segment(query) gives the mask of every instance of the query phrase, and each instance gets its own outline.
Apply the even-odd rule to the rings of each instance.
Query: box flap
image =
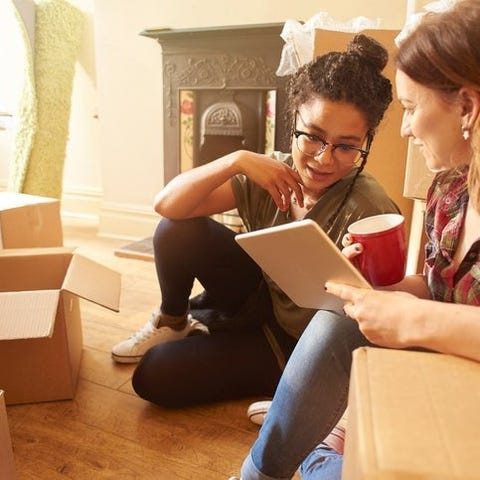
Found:
[[[98,304],[117,312],[119,311],[119,306],[121,279],[120,273],[115,271],[92,260],[77,254],[74,254],[70,263],[62,288],[80,297]]]
[[[50,337],[53,332],[60,290],[38,290],[36,291],[8,292],[0,293],[0,340],[7,340]]]
[[[8,252],[4,251],[0,251],[0,291],[20,291],[43,290],[60,290],[61,288],[73,254],[68,249],[60,248],[46,248],[44,249],[13,249]]]
[[[22,248],[0,249],[0,256],[3,257],[31,256],[54,255],[58,254],[73,253],[76,249],[73,247],[68,247],[60,246],[58,247],[42,247]]]

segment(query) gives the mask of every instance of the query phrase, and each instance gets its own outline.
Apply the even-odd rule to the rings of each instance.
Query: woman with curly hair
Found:
[[[241,150],[180,174],[159,192],[155,200],[155,209],[162,217],[154,236],[155,261],[161,292],[161,304],[144,327],[130,338],[114,346],[112,356],[118,362],[140,362],[133,375],[133,386],[138,395],[156,404],[173,407],[252,396],[272,396],[283,369],[299,337],[316,311],[298,307],[255,263],[236,243],[233,231],[211,219],[210,215],[237,208],[248,231],[308,218],[315,220],[339,247],[348,224],[365,216],[399,211],[375,179],[363,171],[376,130],[392,98],[390,81],[381,73],[387,62],[387,52],[379,43],[363,35],[357,35],[345,52],[331,52],[302,67],[290,80],[288,91],[292,146],[291,154],[277,153],[270,155]],[[191,289],[196,278],[205,289],[201,295],[190,299]],[[209,326],[199,330],[198,318]]]

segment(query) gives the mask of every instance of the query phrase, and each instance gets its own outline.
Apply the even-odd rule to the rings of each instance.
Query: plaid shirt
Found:
[[[428,191],[426,211],[426,232],[429,239],[425,249],[426,253],[425,272],[432,299],[440,301],[476,305],[480,305],[480,237],[474,242],[457,269],[453,263],[453,257],[457,247],[465,217],[469,198],[467,188],[468,166],[454,171],[438,173]]]

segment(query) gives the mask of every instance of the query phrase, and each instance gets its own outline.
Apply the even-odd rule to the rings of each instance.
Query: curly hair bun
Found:
[[[356,54],[375,68],[381,72],[387,64],[388,60],[388,52],[381,44],[374,39],[363,34],[358,34],[352,39],[347,48],[347,52]]]

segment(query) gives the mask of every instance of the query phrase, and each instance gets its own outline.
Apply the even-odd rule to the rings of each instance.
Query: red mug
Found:
[[[404,279],[406,267],[406,241],[403,216],[399,214],[381,214],[362,219],[351,224],[348,229],[354,243],[361,243],[363,247],[363,252],[353,258],[352,262],[372,286],[382,286],[391,285]]]

